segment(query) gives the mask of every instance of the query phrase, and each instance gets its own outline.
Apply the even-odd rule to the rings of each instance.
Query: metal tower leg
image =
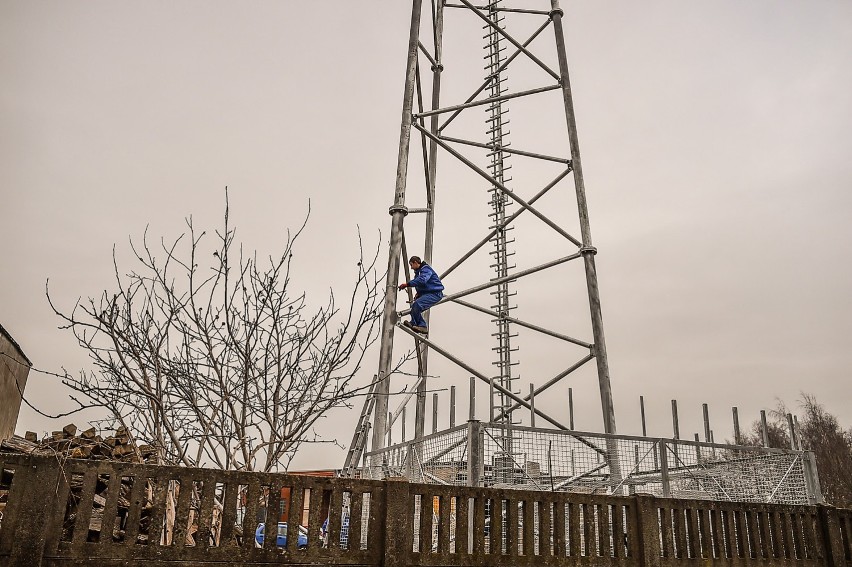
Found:
[[[616,434],[616,428],[608,363],[604,334],[599,291],[594,256],[597,250],[593,247],[586,199],[583,172],[569,77],[562,19],[563,13],[559,5],[559,0],[551,0],[551,17],[554,27],[560,76],[574,175],[575,188],[583,245],[581,249],[584,261],[594,340],[594,351],[597,367],[605,433]]]
[[[426,226],[424,244],[424,260],[428,263],[432,263],[434,246],[435,206],[437,166],[437,144],[434,140],[430,140],[429,145],[427,169],[427,179],[428,183],[427,198]],[[442,0],[434,4],[434,21],[433,30],[434,52],[434,62],[432,66],[432,87],[431,110],[437,110],[440,105],[441,75],[443,69],[442,56],[443,22],[444,4]],[[415,439],[422,438],[424,434],[426,393],[427,387],[428,361],[428,346],[423,345],[419,370],[420,376],[420,383],[418,387],[415,421]],[[433,115],[430,119],[429,131],[434,135],[438,134],[439,115]],[[426,311],[424,315],[425,320],[430,323],[430,312]],[[425,136],[422,141],[425,145]]]
[[[551,17],[554,27],[561,84],[569,139],[582,241],[581,251],[584,261],[594,343],[593,351],[596,361],[605,433],[616,434],[616,426],[608,362],[601,310],[601,304],[594,256],[596,252],[592,242],[581,158],[568,69],[563,27],[562,22],[563,13],[559,5],[559,0],[551,0]],[[620,486],[622,477],[617,442],[613,439],[607,438],[607,458],[610,474],[610,486]]]
[[[373,451],[385,447],[387,420],[388,397],[390,390],[390,371],[393,353],[393,338],[396,314],[397,289],[403,234],[403,224],[407,211],[405,204],[405,197],[414,95],[422,0],[413,0],[407,63],[398,157],[398,162],[393,206],[388,209],[392,217],[388,265],[382,323],[382,329],[378,375],[379,381],[376,394],[375,421],[372,446]]]

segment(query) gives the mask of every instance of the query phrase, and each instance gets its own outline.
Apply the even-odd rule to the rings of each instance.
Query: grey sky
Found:
[[[851,422],[852,266],[852,3],[831,1],[753,2],[564,2],[571,72],[598,264],[619,432],[638,433],[638,395],[646,395],[652,434],[669,435],[668,400],[680,400],[686,432],[699,431],[700,403],[709,402],[717,438],[730,435],[730,406],[737,405],[744,423],[780,397],[792,403],[802,390],[813,393],[848,426]],[[409,2],[32,2],[1,0],[0,7],[0,237],[3,243],[0,320],[39,369],[80,368],[87,362],[47,307],[43,292],[45,279],[66,306],[111,284],[111,249],[125,250],[129,234],[178,235],[188,214],[207,226],[218,221],[225,184],[231,188],[232,213],[244,243],[269,253],[302,218],[310,197],[314,212],[298,258],[299,284],[318,300],[347,281],[346,270],[328,260],[337,255],[354,258],[356,225],[372,239],[389,228],[409,13]],[[576,386],[579,428],[600,430],[600,413],[594,385],[587,375]],[[49,412],[69,407],[54,379],[32,373],[27,396]],[[434,263],[440,268],[456,238],[450,195],[439,193],[438,244]],[[556,280],[543,293],[521,292],[519,299],[547,310],[559,305],[562,289]],[[24,409],[18,429],[48,430],[60,427]],[[303,466],[338,466],[344,453],[330,453]],[[350,432],[356,414],[333,415],[334,428]],[[377,353],[370,358],[364,379],[373,372]]]

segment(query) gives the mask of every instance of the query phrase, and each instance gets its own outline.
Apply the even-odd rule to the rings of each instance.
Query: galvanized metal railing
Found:
[[[403,475],[411,481],[461,486],[477,486],[620,495],[647,494],[659,497],[800,505],[823,503],[812,452],[796,450],[720,444],[695,441],[513,426],[509,435],[506,425],[471,421],[465,424],[366,454],[368,466],[361,471],[362,477],[376,479]],[[512,448],[505,446],[504,439],[512,439]]]

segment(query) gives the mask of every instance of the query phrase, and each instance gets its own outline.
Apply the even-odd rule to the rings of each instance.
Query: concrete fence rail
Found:
[[[852,567],[852,511],[823,506],[797,506],[658,498],[644,495],[620,496],[415,484],[400,480],[371,481],[67,460],[0,454],[0,566],[55,566],[79,564],[106,566],[329,564],[336,565],[470,567],[531,565],[648,566],[705,565],[819,565]],[[276,537],[258,537],[259,529],[278,525]]]

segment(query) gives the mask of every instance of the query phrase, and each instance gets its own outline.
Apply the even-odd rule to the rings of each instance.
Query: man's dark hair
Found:
[[[422,261],[420,257],[416,256],[412,256],[409,260],[409,262],[413,262],[418,264],[422,264]]]

